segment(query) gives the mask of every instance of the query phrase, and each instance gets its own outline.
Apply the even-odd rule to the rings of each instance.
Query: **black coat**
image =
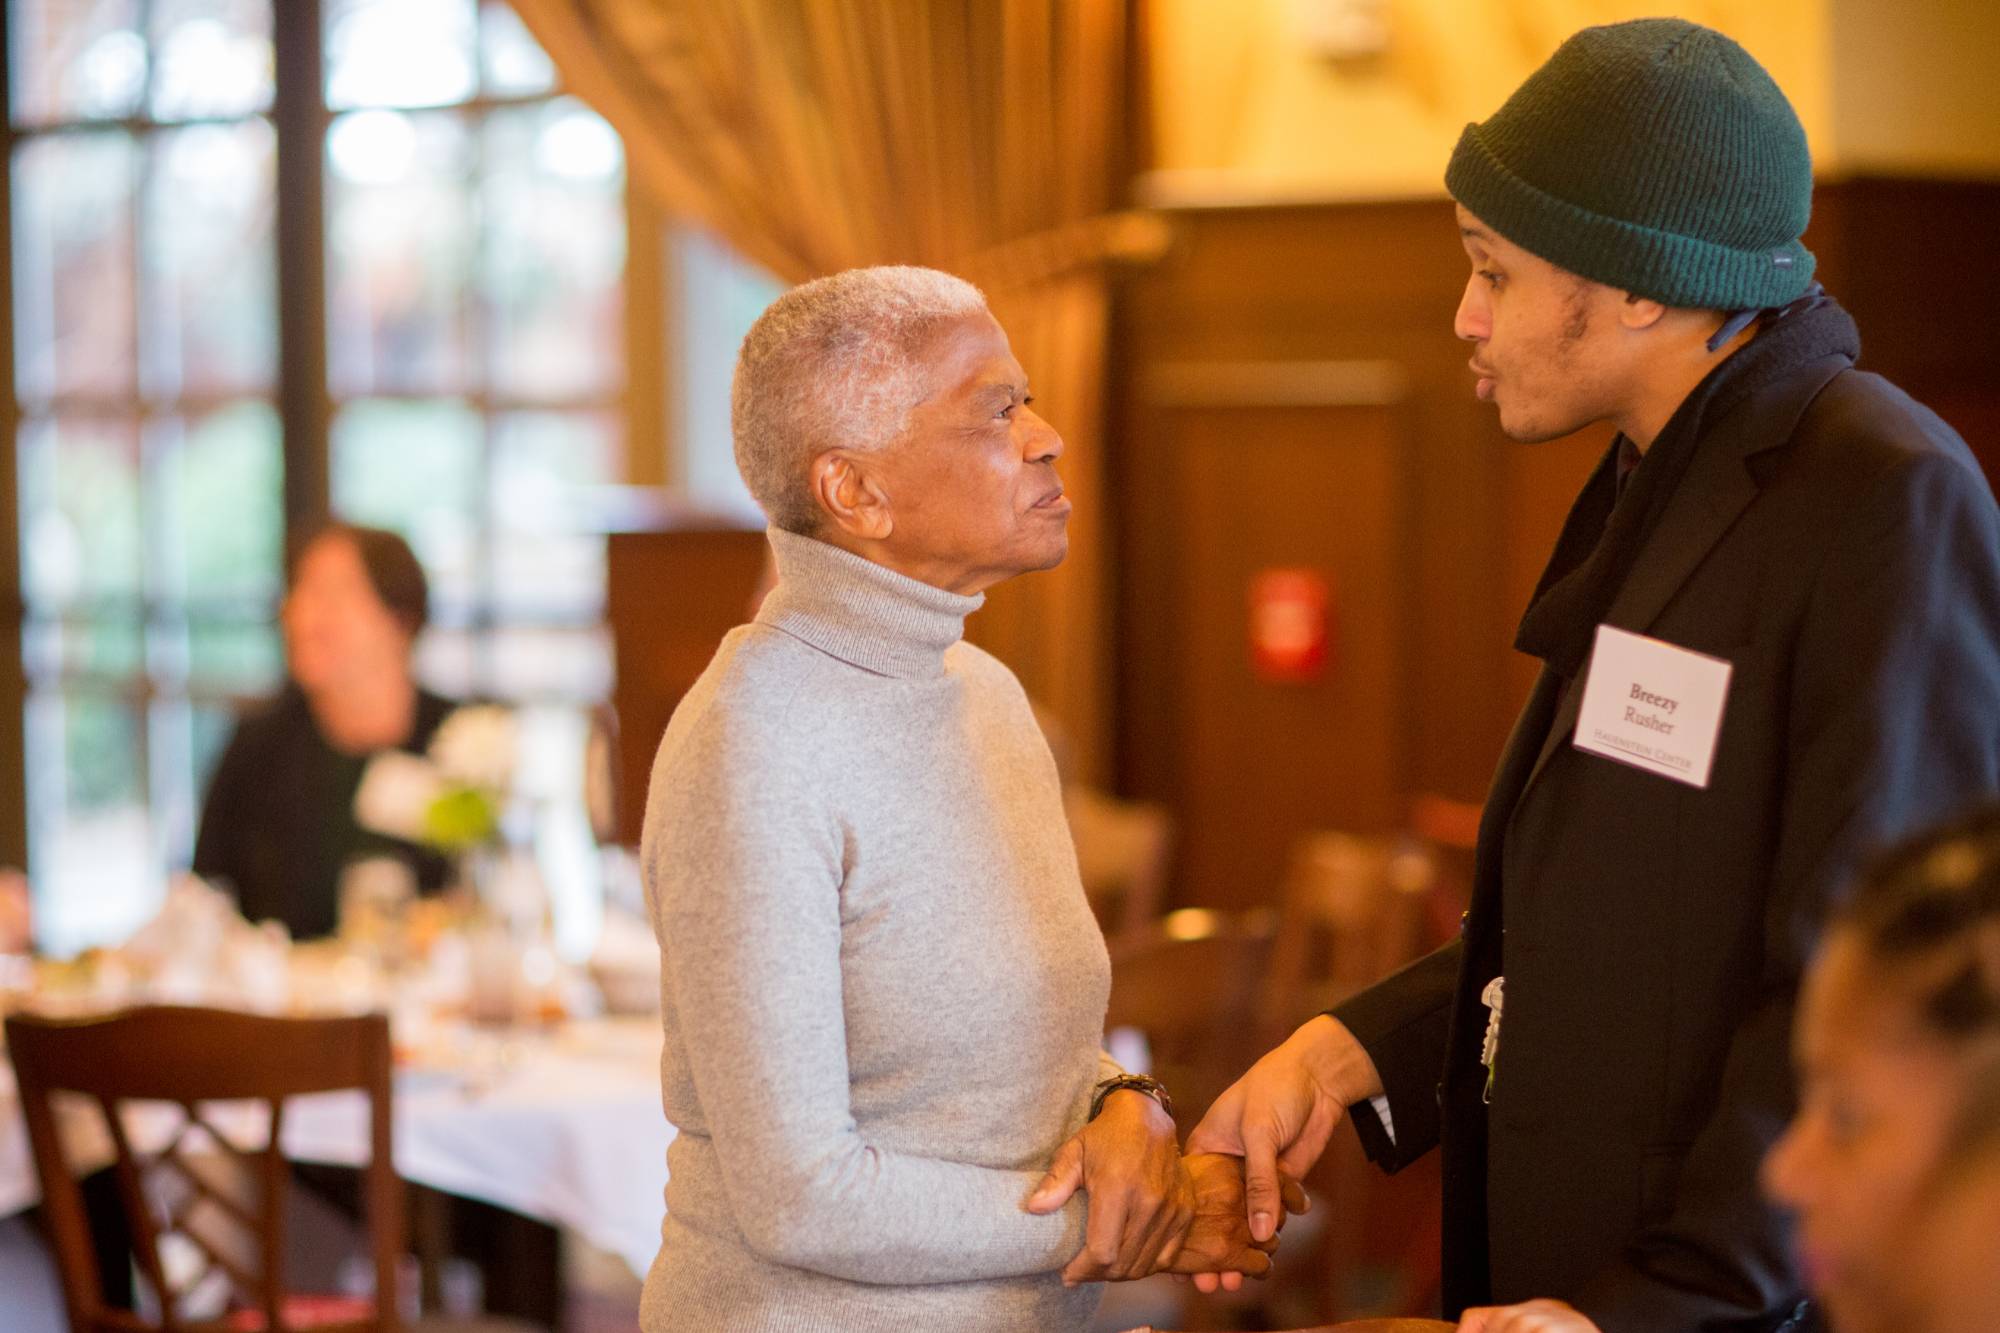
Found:
[[[224,884],[235,894],[242,915],[253,921],[272,919],[284,922],[296,940],[332,935],[337,925],[338,884],[347,863],[357,858],[379,856],[401,859],[410,866],[423,893],[443,888],[449,863],[434,851],[359,827],[353,802],[371,755],[351,755],[337,751],[318,728],[304,695],[290,684],[269,706],[241,718],[214,772],[203,807],[192,870]],[[399,748],[421,755],[453,707],[450,700],[419,690],[411,734]]]
[[[1566,1298],[1611,1333],[1780,1328],[1803,1301],[1784,1219],[1758,1196],[1757,1166],[1795,1107],[1789,1043],[1800,977],[1828,909],[1866,850],[2000,791],[2000,521],[1990,489],[1962,441],[1932,412],[1842,356],[1823,356],[1774,379],[1712,423],[1606,618],[1609,623],[1734,663],[1710,784],[1703,791],[1573,748],[1582,685],[1544,671],[1505,750],[1482,818],[1472,904],[1460,939],[1335,1010],[1371,1053],[1388,1091],[1395,1141],[1365,1106],[1354,1117],[1369,1156],[1392,1171],[1441,1142],[1445,1156],[1444,1277],[1447,1309],[1541,1297]],[[1506,1010],[1490,1107],[1483,1100],[1484,983],[1506,975]]]

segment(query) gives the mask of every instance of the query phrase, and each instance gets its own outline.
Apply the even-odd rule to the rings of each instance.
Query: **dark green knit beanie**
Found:
[[[1738,43],[1712,30],[1680,19],[1645,19],[1582,30],[1567,40],[1486,122],[1466,126],[1444,177],[1451,195],[1508,240],[1574,274],[1675,307],[1735,310],[1784,305],[1807,289],[1816,261],[1800,241],[1811,211],[1811,164],[1804,131],[1792,107],[1765,70]]]

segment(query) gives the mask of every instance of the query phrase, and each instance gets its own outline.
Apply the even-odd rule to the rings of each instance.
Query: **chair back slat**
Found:
[[[1305,835],[1293,848],[1282,889],[1279,932],[1262,1001],[1262,1026],[1266,1039],[1277,1040],[1290,1032],[1307,1015],[1324,1011],[1420,954],[1425,940],[1425,902],[1438,874],[1435,855],[1425,843],[1336,832]]]
[[[1276,917],[1267,910],[1233,913],[1183,908],[1113,943],[1112,982],[1106,1029],[1135,1028],[1145,1036],[1151,1060],[1151,1072],[1170,1088],[1183,1129],[1189,1129],[1214,1097],[1222,1092],[1252,1057],[1242,1036],[1253,1019],[1259,984],[1271,952]]]
[[[262,1158],[264,1226],[261,1231],[263,1280],[259,1293],[264,1309],[267,1330],[280,1330],[283,1324],[282,1313],[285,1295],[283,1279],[285,1247],[285,1194],[290,1172],[281,1151],[285,1103],[283,1098],[268,1098],[270,1135]],[[393,1293],[394,1287],[380,1289]]]
[[[214,1280],[226,1281],[233,1307],[256,1311],[265,1333],[284,1333],[289,1296],[284,1281],[285,1207],[290,1171],[281,1149],[287,1104],[292,1096],[351,1090],[363,1093],[370,1103],[371,1159],[364,1173],[377,1293],[372,1319],[348,1325],[358,1333],[395,1333],[399,1326],[394,1296],[402,1236],[403,1190],[394,1170],[389,1037],[386,1017],[281,1018],[165,1005],[82,1020],[11,1015],[5,1026],[73,1333],[189,1333],[242,1327],[227,1320],[192,1320],[185,1309],[190,1294]],[[114,1153],[113,1173],[133,1241],[134,1260],[159,1309],[155,1320],[105,1306],[82,1193],[59,1131],[54,1100],[61,1093],[84,1095],[102,1114]],[[157,1152],[141,1152],[127,1123],[128,1111],[141,1103],[177,1107],[182,1122]],[[250,1149],[223,1132],[205,1108],[221,1103],[261,1103],[266,1129],[263,1142]],[[246,1179],[253,1202],[241,1201],[213,1177],[217,1162]],[[184,1282],[165,1251],[170,1237],[200,1269]],[[218,1238],[206,1226],[212,1219],[242,1234]],[[173,1186],[179,1197],[155,1203],[161,1186]],[[199,1155],[197,1137],[209,1139],[218,1152]]]
[[[162,1328],[168,1333],[177,1333],[178,1292],[170,1285],[160,1251],[161,1229],[145,1197],[145,1182],[127,1130],[120,1099],[100,1093],[96,1098],[98,1109],[114,1145],[115,1157],[112,1167],[119,1197],[124,1206],[134,1246],[136,1264],[160,1308]],[[20,1070],[21,1053],[16,1049],[14,1056],[25,1099],[28,1094],[26,1084],[30,1076]],[[49,1183],[44,1179],[44,1193],[48,1193]]]
[[[277,1098],[368,1087],[372,1055],[370,1030],[381,1016],[294,1018],[178,1006],[149,1006],[93,1019],[25,1019],[31,1034],[67,1034],[43,1039],[62,1041],[64,1062],[48,1074],[51,1089],[124,1099],[184,1103]]]

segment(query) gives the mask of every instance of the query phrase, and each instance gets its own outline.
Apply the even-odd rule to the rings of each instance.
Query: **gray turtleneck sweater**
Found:
[[[830,545],[773,529],[780,581],[753,623],[732,632],[672,718],[653,769],[642,847],[646,891],[663,953],[663,1103],[679,1133],[672,1146],[662,1249],[646,1281],[641,1316],[648,1333],[929,1329],[1053,1332],[1084,1327],[1098,1299],[1094,1285],[1065,1290],[1057,1273],[1083,1244],[1083,1203],[1040,1217],[1022,1207],[1058,1146],[1083,1123],[1094,1081],[1113,1070],[1099,1054],[1110,977],[1104,946],[1081,889],[1052,758],[1018,683],[1002,664],[961,640],[964,617],[981,603],[901,576]]]

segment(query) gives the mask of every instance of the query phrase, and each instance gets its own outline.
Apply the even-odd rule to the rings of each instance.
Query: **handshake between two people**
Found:
[[[1139,1091],[1120,1091],[1106,1099],[1102,1113],[1063,1145],[1026,1206],[1033,1213],[1053,1212],[1081,1188],[1089,1197],[1085,1246],[1062,1272],[1065,1283],[1130,1280],[1161,1272],[1190,1275],[1201,1290],[1236,1289],[1244,1276],[1267,1276],[1287,1214],[1306,1212],[1310,1204],[1299,1181],[1320,1157],[1349,1105],[1380,1093],[1380,1081],[1369,1058],[1342,1026],[1325,1017],[1314,1019],[1255,1064],[1212,1105],[1181,1151],[1172,1119],[1156,1101]]]

